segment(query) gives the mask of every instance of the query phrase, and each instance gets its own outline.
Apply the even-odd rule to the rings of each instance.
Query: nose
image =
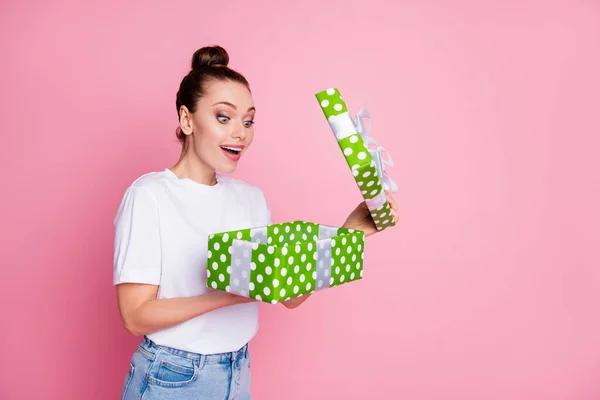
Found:
[[[244,140],[246,137],[246,129],[243,124],[242,122],[240,125],[236,125],[233,130],[231,134],[232,137],[240,140]]]

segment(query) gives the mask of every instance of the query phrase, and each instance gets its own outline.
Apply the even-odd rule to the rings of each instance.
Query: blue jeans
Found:
[[[251,362],[247,344],[235,352],[208,355],[192,353],[158,345],[144,337],[131,359],[130,367],[125,379],[122,391],[122,400],[152,400],[156,399],[167,400],[250,400],[250,366]]]

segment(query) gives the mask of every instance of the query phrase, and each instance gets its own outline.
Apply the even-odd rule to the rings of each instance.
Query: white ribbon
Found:
[[[377,210],[379,210],[383,205],[387,203],[387,197],[384,191],[381,191],[379,194],[374,197],[369,199],[365,199],[365,203],[366,203],[368,209],[372,211]]]
[[[380,179],[385,190],[389,190],[392,192],[397,192],[398,188],[397,184],[390,178],[385,171],[385,165],[393,167],[394,163],[388,151],[383,147],[378,145],[373,137],[369,136],[369,132],[371,128],[370,112],[365,108],[361,108],[357,114],[354,123],[358,132],[361,136],[374,162]],[[363,118],[367,119],[367,123],[366,126],[363,125]],[[386,154],[387,158],[382,158],[382,153]]]
[[[357,128],[349,113],[345,112],[341,114],[329,117],[328,121],[332,130],[334,133],[337,140],[339,141],[353,135],[357,133]]]
[[[259,227],[250,230],[251,240],[234,239],[231,246],[230,271],[228,291],[249,298],[251,276],[254,272],[252,266],[252,251],[257,249],[259,245],[268,245],[267,232],[267,227]],[[315,260],[315,268],[316,278],[313,279],[313,271],[305,272],[308,278],[306,283],[310,282],[313,290],[317,291],[329,288],[331,283],[332,253],[332,245],[331,241],[337,234],[338,228],[325,225],[319,225],[318,230],[318,238],[313,244],[313,248],[312,253],[306,255],[310,258]],[[284,265],[289,270],[288,274],[292,273],[293,265]],[[296,297],[293,292],[285,295],[287,297]],[[262,298],[264,293],[258,293]],[[269,266],[273,268],[282,268],[274,266]],[[278,301],[272,301],[273,304]],[[290,249],[291,245],[286,248]],[[282,255],[286,256],[287,252]]]

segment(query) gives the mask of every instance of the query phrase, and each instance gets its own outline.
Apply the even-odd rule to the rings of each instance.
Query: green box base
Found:
[[[260,227],[210,234],[208,242],[207,277],[207,287],[233,293],[273,304],[361,279],[363,274],[364,244],[364,232],[303,221],[294,221]]]

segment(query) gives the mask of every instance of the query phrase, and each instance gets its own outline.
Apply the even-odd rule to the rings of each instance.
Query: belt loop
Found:
[[[143,348],[149,351],[151,351],[153,347],[152,344],[153,344],[151,340],[145,335],[144,335],[142,339],[141,344]]]
[[[200,354],[200,356],[198,360],[198,370],[202,370],[204,368],[206,361],[206,355],[204,354]]]

